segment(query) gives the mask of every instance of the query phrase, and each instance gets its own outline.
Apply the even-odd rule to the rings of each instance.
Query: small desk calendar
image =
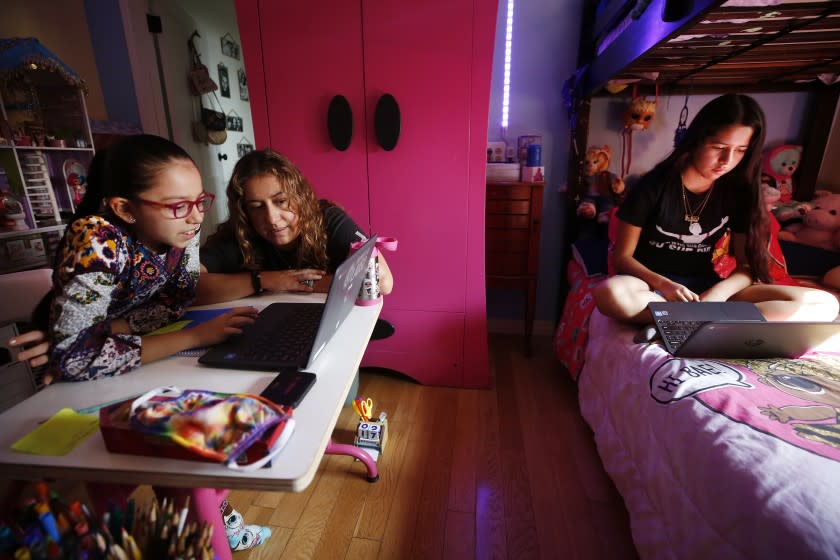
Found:
[[[354,440],[354,445],[365,449],[375,461],[378,457],[383,451],[387,441],[387,418],[383,412],[378,420],[363,420],[359,422]]]

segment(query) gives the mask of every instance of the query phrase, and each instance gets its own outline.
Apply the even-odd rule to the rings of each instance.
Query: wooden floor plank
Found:
[[[500,453],[499,410],[495,391],[486,391],[479,396],[478,448],[477,455],[479,460],[476,475],[476,559],[501,560],[508,557],[506,540],[507,530],[503,488],[504,486]]]
[[[454,511],[450,510],[447,514],[446,525],[445,544],[441,558],[445,560],[462,560],[476,557],[475,552],[475,517],[470,512]]]
[[[436,428],[433,422],[421,421],[409,425],[410,431],[406,448],[406,456],[398,480],[390,517],[388,518],[379,556],[380,559],[405,558],[410,555],[414,542],[415,528],[418,518],[418,507],[424,480],[425,462],[428,456],[436,451]],[[431,418],[431,412],[434,408],[433,388],[422,386],[418,389],[417,411],[424,411],[423,419]]]
[[[344,560],[371,560],[376,559],[379,555],[380,542],[376,540],[365,539],[361,538],[353,538],[350,545]]]
[[[496,395],[499,413],[500,454],[506,522],[506,547],[509,557],[522,558],[538,558],[540,545],[537,534],[527,469],[527,461],[543,460],[541,457],[526,457],[517,392],[516,377],[513,372],[514,364],[507,350],[493,346],[491,352],[496,365]]]
[[[453,433],[454,443],[454,451],[450,478],[448,507],[449,511],[475,512],[477,455],[478,443],[477,439],[478,429],[478,390],[464,390],[457,393],[457,409]]]
[[[418,508],[418,514],[413,546],[413,558],[440,558],[442,554],[446,529],[446,518],[450,479],[454,449],[454,439],[452,435],[452,416],[457,407],[457,395],[454,390],[446,388],[432,388],[431,392],[433,401],[428,409],[431,414],[424,420],[431,425],[434,432],[429,451],[423,458],[423,479]]]

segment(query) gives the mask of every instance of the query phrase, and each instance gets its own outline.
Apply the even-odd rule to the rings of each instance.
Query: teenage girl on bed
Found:
[[[97,153],[89,169],[87,190],[57,251],[52,292],[44,299],[49,305],[49,322],[35,320],[47,329],[51,352],[49,374],[56,380],[83,381],[125,374],[144,364],[189,348],[219,343],[255,320],[256,308],[237,307],[192,329],[155,335],[149,333],[180,318],[194,299],[199,273],[199,231],[205,213],[213,204],[213,195],[204,192],[199,171],[187,153],[169,140],[147,134],[129,137]],[[232,549],[243,548],[241,540],[252,546],[270,535],[268,528],[242,525],[240,516],[225,502],[225,520]],[[134,489],[129,486],[96,484],[89,493],[101,515],[106,495],[120,501]],[[184,491],[159,489],[170,496]]]
[[[771,284],[768,268],[769,221],[759,184],[761,151],[765,133],[765,116],[756,101],[747,95],[727,94],[712,100],[699,111],[674,151],[642,178],[628,194],[617,214],[618,227],[612,260],[616,274],[597,286],[594,295],[598,309],[607,316],[634,323],[651,323],[651,317],[645,306],[651,301],[747,301],[755,303],[767,320],[834,320],[838,313],[838,300],[828,292],[802,287]]]

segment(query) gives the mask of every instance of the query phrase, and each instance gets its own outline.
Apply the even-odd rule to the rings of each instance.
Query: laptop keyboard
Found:
[[[664,340],[674,349],[678,347],[696,330],[706,321],[674,320],[659,320],[658,324],[661,330]]]
[[[305,364],[309,355],[320,321],[324,306],[300,304],[294,306],[293,310],[289,313],[277,318],[275,328],[266,328],[249,340],[249,344],[240,350],[237,359],[261,362],[284,362]]]

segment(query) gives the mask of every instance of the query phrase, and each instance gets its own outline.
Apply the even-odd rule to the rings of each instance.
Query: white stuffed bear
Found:
[[[779,234],[779,239],[789,240],[831,250],[840,249],[840,194],[836,194],[826,191],[817,191],[815,197],[810,204],[810,210],[804,214],[802,223],[796,223],[786,226]]]

